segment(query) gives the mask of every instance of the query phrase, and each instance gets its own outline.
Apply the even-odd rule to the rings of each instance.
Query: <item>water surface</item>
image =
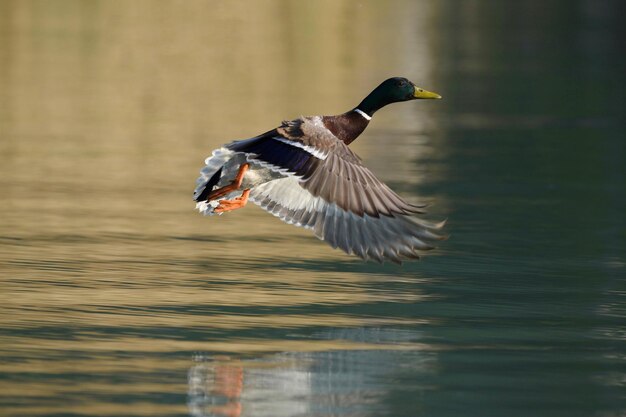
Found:
[[[619,1],[552,1],[234,2],[63,2],[5,1],[0,6],[0,415],[18,416],[451,416],[466,415],[617,416],[626,413],[625,286],[626,264],[624,105],[623,7]],[[448,219],[449,240],[422,261],[399,266],[364,263],[332,249],[306,231],[286,225],[254,206],[213,219],[194,213],[191,195],[203,158],[222,143],[269,130],[282,120],[305,114],[331,114],[348,110],[384,78],[401,74],[444,96],[442,101],[398,104],[381,110],[354,147],[376,174],[409,200],[430,202],[430,219]]]

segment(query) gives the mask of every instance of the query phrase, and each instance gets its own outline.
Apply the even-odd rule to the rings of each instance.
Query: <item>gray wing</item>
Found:
[[[398,263],[405,259],[419,259],[418,251],[432,249],[435,242],[445,238],[435,233],[442,228],[443,223],[435,224],[402,214],[371,216],[367,214],[359,215],[319,196],[313,194],[303,186],[301,180],[294,176],[290,176],[265,183],[252,189],[249,200],[288,223],[313,230],[316,236],[333,247],[341,249],[349,254],[354,254],[366,260],[371,259],[381,262],[388,260]]]

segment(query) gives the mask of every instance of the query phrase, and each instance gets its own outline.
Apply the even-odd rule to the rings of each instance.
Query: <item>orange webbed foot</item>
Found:
[[[220,200],[219,205],[215,208],[214,212],[221,213],[238,209],[244,207],[248,201],[248,197],[250,193],[250,188],[243,191],[241,196],[236,198],[232,200]]]

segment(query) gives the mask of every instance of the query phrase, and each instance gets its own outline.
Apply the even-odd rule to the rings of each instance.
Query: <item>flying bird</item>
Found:
[[[424,205],[417,205],[407,202],[376,177],[348,146],[366,129],[376,111],[391,103],[421,99],[440,99],[441,95],[421,89],[405,78],[395,77],[384,81],[354,108],[346,113],[333,116],[309,116],[283,122],[279,127],[249,139],[235,141],[213,151],[211,156],[206,159],[194,193],[197,209],[204,215],[220,214],[244,207],[249,200],[289,224],[311,229],[319,239],[350,254],[354,254],[366,260],[401,262],[408,259],[419,259],[419,251],[432,249],[435,242],[446,238],[438,233],[445,222],[435,223],[414,216],[423,213]]]

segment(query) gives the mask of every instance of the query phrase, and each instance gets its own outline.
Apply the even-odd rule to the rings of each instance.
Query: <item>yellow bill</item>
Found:
[[[414,96],[417,99],[439,99],[443,98],[438,94],[433,92],[430,92],[418,87],[415,87]]]

